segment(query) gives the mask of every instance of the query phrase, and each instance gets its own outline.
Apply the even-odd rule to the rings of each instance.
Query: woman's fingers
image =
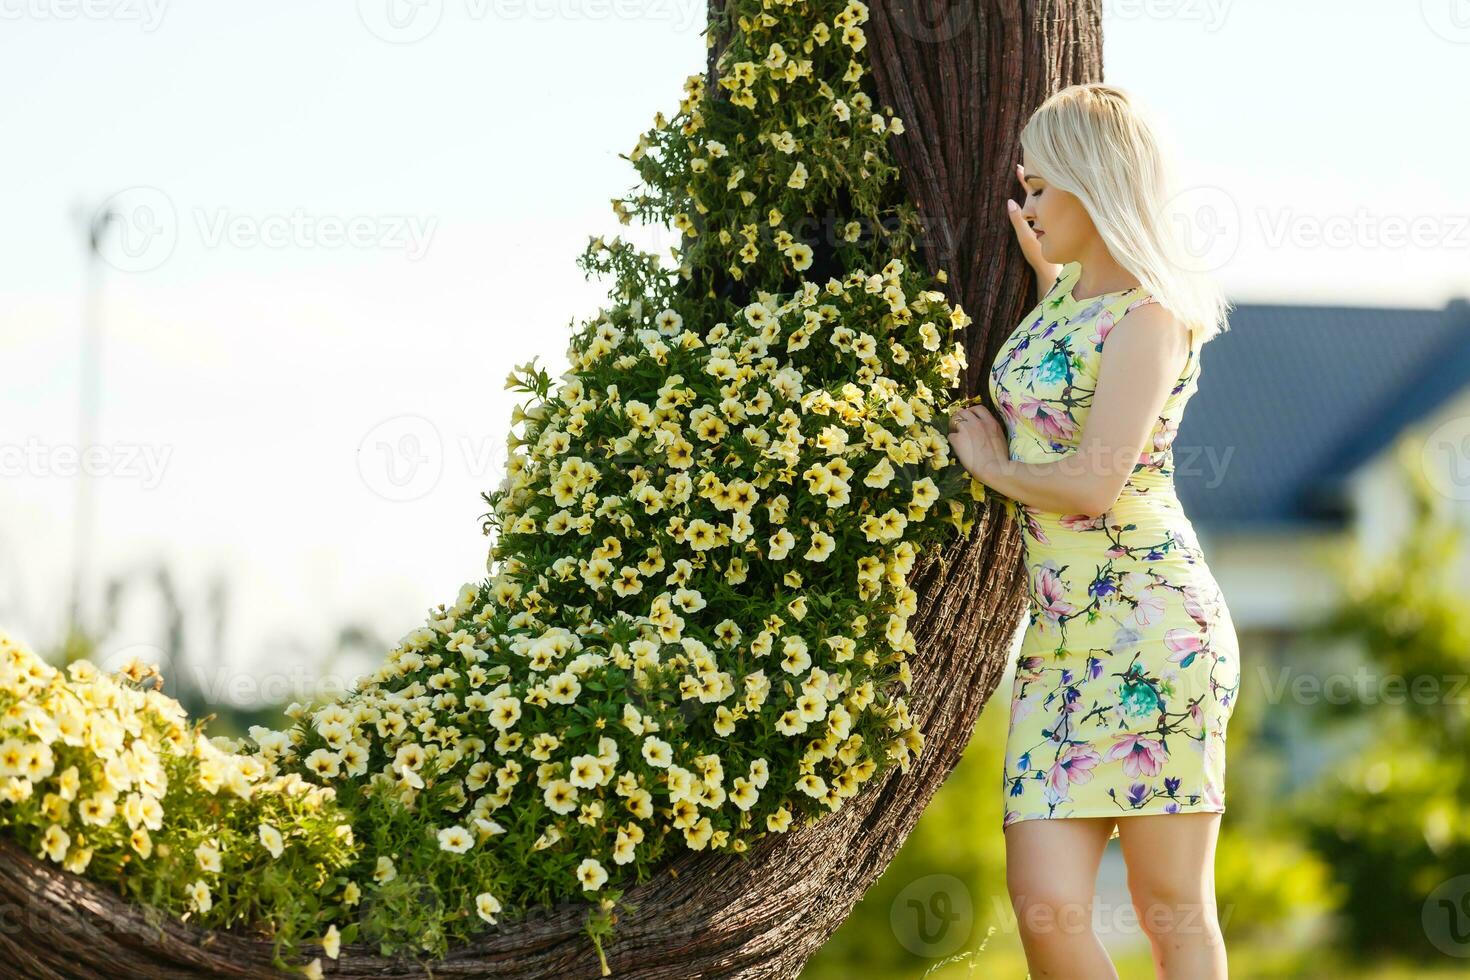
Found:
[[[1037,244],[1034,232],[1024,215],[1024,210],[1013,201],[1007,198],[1006,205],[1009,218],[1024,249],[1029,244]]]
[[[1022,234],[1023,228],[1025,233],[1031,234],[1030,227],[1021,216],[1023,212],[1023,207],[1008,198],[1006,207],[1013,224],[1019,223],[1017,227],[1018,234]],[[1023,199],[1029,195],[1029,188],[1025,185],[1024,174],[1021,164],[1017,163],[1015,167],[1015,175],[1020,186]]]
[[[1055,273],[1044,271],[1052,268],[1044,256],[1040,242],[1019,209],[1009,211],[1009,215],[1020,247],[1027,263],[1037,275],[1040,289],[1042,279],[1055,279]]]
[[[1039,241],[1029,223],[1024,216],[1024,208],[1007,199],[1007,211],[1024,256],[1033,269],[1041,276],[1046,275],[1050,269],[1050,265],[1042,253]],[[1015,165],[1015,172],[1024,192],[1029,196],[1029,189],[1025,185],[1023,169],[1019,163]]]

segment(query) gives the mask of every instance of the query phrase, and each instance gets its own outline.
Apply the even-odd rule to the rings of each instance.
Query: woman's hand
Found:
[[[1011,223],[1025,259],[1032,268],[1037,278],[1040,293],[1044,293],[1055,281],[1062,267],[1048,261],[1042,253],[1041,244],[1025,215],[1025,209],[1007,198],[1006,205]],[[1021,164],[1017,163],[1015,169],[1017,179],[1021,184],[1024,193],[1029,197],[1030,191],[1025,185],[1024,174]]]
[[[1009,460],[1009,441],[1002,424],[982,405],[971,405],[957,410],[951,415],[948,439],[960,464],[976,479],[987,482],[986,478],[1000,462]]]

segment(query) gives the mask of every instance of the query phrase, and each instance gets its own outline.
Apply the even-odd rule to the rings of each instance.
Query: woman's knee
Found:
[[[1042,873],[1007,873],[1007,886],[1020,927],[1034,935],[1055,931],[1074,933],[1090,929],[1094,888],[1091,882],[1069,881],[1043,871]]]
[[[1215,899],[1209,888],[1201,882],[1167,877],[1151,877],[1144,880],[1130,875],[1128,886],[1140,927],[1156,940],[1170,934],[1180,938],[1190,935],[1212,936],[1218,932]]]

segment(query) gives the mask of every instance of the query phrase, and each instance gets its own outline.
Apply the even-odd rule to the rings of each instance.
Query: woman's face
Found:
[[[1075,195],[1049,185],[1044,174],[1033,169],[1023,152],[1022,170],[1027,192],[1022,214],[1036,232],[1043,256],[1049,263],[1062,264],[1080,260],[1089,242],[1099,235],[1085,208]]]

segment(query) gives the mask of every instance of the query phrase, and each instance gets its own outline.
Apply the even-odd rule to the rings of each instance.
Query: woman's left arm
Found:
[[[1185,365],[1189,350],[1187,333],[1176,317],[1159,303],[1149,303],[1129,313],[1116,323],[1105,339],[1093,401],[1076,450],[1048,463],[1029,463],[1011,460],[1004,428],[986,409],[974,405],[955,414],[950,440],[961,463],[978,480],[1007,497],[1046,512],[1097,517],[1113,506],[1142,454],[1165,403]]]

